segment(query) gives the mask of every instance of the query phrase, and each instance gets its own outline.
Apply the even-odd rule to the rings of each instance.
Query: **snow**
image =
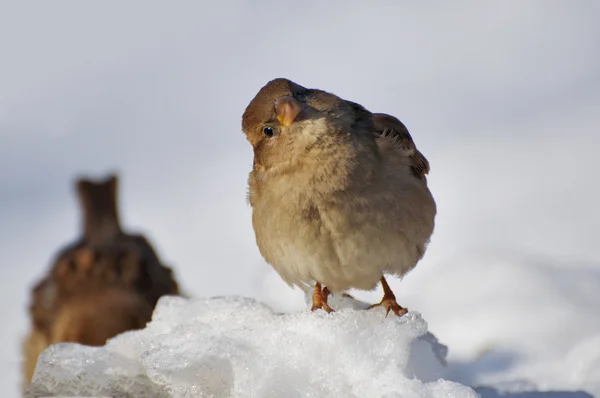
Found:
[[[425,266],[408,275],[401,283],[392,279],[390,283],[401,304],[422,314],[429,324],[429,329],[448,349],[448,379],[477,388],[478,392],[498,391],[516,393],[561,393],[564,397],[579,391],[600,396],[599,380],[600,364],[600,318],[599,314],[600,292],[600,268],[595,264],[566,261],[540,256],[498,251],[471,251],[467,254],[458,254],[432,266]],[[263,298],[273,306],[281,300],[289,304],[279,309],[289,311],[302,307],[305,299],[281,284],[276,273],[270,273],[263,286],[265,291],[272,292]],[[352,295],[369,302],[378,302],[381,292],[368,293],[355,291]]]
[[[430,328],[449,348],[450,378],[472,386],[492,386],[496,388],[520,391],[572,391],[583,390],[600,397],[599,379],[600,365],[600,318],[597,313],[600,300],[600,270],[593,264],[556,261],[542,257],[482,252],[477,254],[463,255],[447,260],[442,267],[433,267],[405,281],[401,296],[409,308],[416,306],[429,322]],[[437,297],[433,299],[422,300],[418,297]]]
[[[401,318],[385,316],[383,310],[354,310],[352,300],[333,313],[303,311],[289,314],[279,314],[253,299],[234,297],[190,300],[176,297],[162,297],[149,325],[144,330],[125,333],[111,340],[102,348],[63,343],[50,347],[41,355],[31,388],[31,393],[58,395],[120,395],[154,397],[189,397],[194,396],[241,397],[477,397],[475,391],[468,387],[444,379],[446,349],[427,330],[427,324],[417,312],[410,312]]]
[[[207,396],[222,397],[298,397],[302,396],[361,397],[474,397],[478,394],[484,398],[549,396],[559,398],[588,398],[600,395],[600,335],[593,324],[586,331],[581,321],[575,329],[573,313],[562,328],[542,331],[547,325],[534,316],[530,321],[511,319],[510,311],[498,311],[496,322],[483,328],[490,317],[476,316],[471,320],[449,315],[463,335],[474,336],[469,330],[477,330],[483,341],[472,341],[470,347],[480,353],[474,358],[448,361],[448,347],[438,341],[419,312],[411,311],[403,317],[385,316],[383,309],[366,310],[368,303],[344,296],[332,296],[331,305],[338,310],[330,314],[305,310],[284,313],[275,311],[265,304],[250,298],[229,296],[204,299],[162,297],[151,321],[145,329],[125,333],[112,339],[103,347],[90,347],[69,343],[58,344],[47,349],[40,357],[30,392],[39,395],[61,396],[86,395],[169,397]],[[556,352],[554,356],[539,348],[560,340],[573,341],[566,332],[577,334],[574,346],[553,347]],[[501,272],[492,268],[490,277],[503,284]],[[519,342],[518,336],[525,336],[526,327],[532,328],[530,338]],[[565,318],[573,308],[554,308]],[[516,274],[506,262],[499,262],[509,275]],[[489,309],[490,300],[481,299]],[[447,275],[446,283],[456,282]],[[548,281],[561,280],[550,275]],[[587,274],[590,280],[600,275]],[[434,283],[429,289],[442,288]],[[498,337],[509,334],[504,342]],[[450,298],[449,306],[457,304]]]

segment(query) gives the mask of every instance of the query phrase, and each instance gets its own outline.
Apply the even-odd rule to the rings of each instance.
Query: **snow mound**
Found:
[[[345,297],[336,303],[348,304],[334,313],[304,311],[291,314],[276,314],[268,307],[252,299],[233,297],[189,300],[177,297],[163,297],[159,302],[151,321],[144,330],[124,333],[111,340],[103,347],[90,347],[69,343],[62,343],[50,347],[40,356],[29,394],[55,396],[59,395],[173,397],[211,396],[224,397],[477,397],[476,393],[469,387],[444,379],[446,349],[427,330],[427,324],[418,313],[411,312],[400,318],[393,316],[386,317],[382,309],[367,311],[351,308],[353,300]]]

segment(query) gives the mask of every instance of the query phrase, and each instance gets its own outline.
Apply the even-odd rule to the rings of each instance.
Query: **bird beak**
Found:
[[[302,110],[300,103],[296,99],[291,96],[285,96],[280,98],[276,102],[275,107],[277,118],[282,125],[287,127],[291,125],[295,120],[298,115]]]

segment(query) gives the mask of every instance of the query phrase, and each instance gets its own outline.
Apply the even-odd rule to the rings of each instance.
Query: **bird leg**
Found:
[[[312,312],[318,309],[322,309],[329,313],[335,311],[327,304],[327,299],[330,292],[327,287],[322,288],[320,283],[317,282],[314,289],[312,297],[313,303],[311,310]]]
[[[399,317],[407,313],[408,311],[407,309],[400,306],[397,302],[395,296],[384,277],[382,276],[381,280],[381,284],[383,288],[384,295],[380,303],[371,305],[368,309],[375,308],[373,307],[381,306],[386,309],[386,318],[391,310]]]

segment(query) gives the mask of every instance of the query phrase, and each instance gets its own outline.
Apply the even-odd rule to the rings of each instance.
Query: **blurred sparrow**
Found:
[[[95,346],[106,344],[106,340],[125,331],[143,328],[150,319],[154,308],[159,298],[164,295],[178,295],[179,288],[170,268],[163,265],[149,242],[141,235],[127,234],[120,227],[117,202],[117,176],[111,176],[104,181],[78,180],[76,186],[83,217],[83,234],[77,241],[60,250],[50,269],[32,290],[30,310],[31,329],[23,344],[24,360],[23,366],[24,388],[31,379],[39,354],[50,344],[66,341]]]
[[[280,78],[269,82],[261,89],[247,107],[242,117],[242,128],[254,151],[253,168],[249,176],[249,199],[253,212],[253,226],[260,253],[288,284],[303,287],[314,286],[312,311],[319,308],[332,312],[327,302],[328,292],[342,292],[350,288],[372,290],[381,281],[384,294],[379,306],[400,316],[407,312],[396,300],[383,274],[402,276],[415,267],[424,254],[434,227],[436,204],[427,186],[428,161],[417,149],[407,129],[398,119],[386,114],[371,113],[362,106],[317,89],[308,89],[286,79]]]

